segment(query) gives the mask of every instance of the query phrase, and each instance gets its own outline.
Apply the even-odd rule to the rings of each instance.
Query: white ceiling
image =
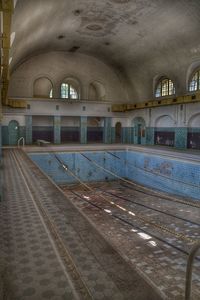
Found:
[[[15,38],[9,54],[12,58],[11,71],[28,58],[40,53],[51,51],[67,51],[87,54],[98,58],[113,66],[119,72],[125,74],[130,81],[136,80],[134,85],[147,75],[153,77],[159,73],[170,72],[170,68],[176,70],[185,70],[192,61],[199,59],[200,55],[200,0],[103,0],[18,0],[14,12],[12,24],[12,32],[15,32]]]

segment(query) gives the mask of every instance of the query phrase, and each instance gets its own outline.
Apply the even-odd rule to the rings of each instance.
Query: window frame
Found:
[[[61,99],[74,100],[78,100],[79,98],[79,93],[77,89],[69,82],[62,82],[60,88],[60,95]],[[62,89],[64,84],[65,86],[65,96],[63,96]],[[72,97],[73,94],[76,94],[76,97]]]
[[[189,83],[188,86],[188,91],[192,93],[193,92],[200,91],[200,68],[199,68],[195,70],[190,77]],[[194,82],[193,86],[197,85],[196,86],[196,88],[192,89],[191,88],[192,82]],[[197,73],[196,84],[195,82],[195,78],[193,81],[193,77],[194,78]]]
[[[174,83],[170,78],[166,77],[161,77],[156,86],[155,92],[154,94],[155,98],[159,98],[163,97],[174,96],[176,92],[175,84]],[[164,82],[168,81],[167,82],[167,83]]]

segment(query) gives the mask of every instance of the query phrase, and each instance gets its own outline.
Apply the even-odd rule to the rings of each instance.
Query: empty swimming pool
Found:
[[[109,242],[111,242],[121,255],[131,264],[153,285],[158,289],[163,296],[172,299],[183,299],[185,278],[186,261],[192,245],[200,238],[200,226],[199,217],[200,213],[199,192],[200,165],[197,157],[180,155],[173,153],[161,153],[137,150],[117,150],[109,149],[105,151],[82,151],[34,153],[29,154],[33,161],[57,184],[61,187],[65,194],[84,214]],[[200,262],[197,256],[194,268],[193,299],[200,298],[199,289],[200,279],[198,273]]]
[[[144,152],[132,151],[115,151],[95,151],[79,152],[37,153],[33,153],[29,154],[33,161],[58,184],[73,183],[77,183],[78,179],[84,182],[107,181],[124,178],[125,179],[132,180],[143,185],[173,194],[196,199],[200,200],[200,162],[189,159],[183,159],[175,157],[165,156],[154,154],[149,154]],[[63,166],[67,167],[67,171]]]

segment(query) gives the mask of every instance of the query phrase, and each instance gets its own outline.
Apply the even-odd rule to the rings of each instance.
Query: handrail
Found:
[[[20,137],[18,140],[18,148],[20,145],[21,140],[22,141],[22,145],[24,148],[25,144],[25,141],[24,137]]]
[[[192,287],[191,289],[192,283],[192,274],[193,262],[195,258],[197,252],[200,248],[200,241],[196,243],[195,243],[190,252],[187,263],[186,275],[185,290],[185,300],[190,300],[191,298],[191,293]]]

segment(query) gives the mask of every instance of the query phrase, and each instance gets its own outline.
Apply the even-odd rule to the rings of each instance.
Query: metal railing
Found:
[[[23,148],[25,145],[25,141],[24,137],[20,137],[18,141],[18,147],[20,147],[20,143],[22,140],[22,144]]]
[[[197,252],[200,248],[200,241],[196,243],[195,244],[192,248],[189,255],[187,263],[186,275],[185,290],[185,300],[189,300],[191,299],[192,285],[192,274],[193,262],[197,253]]]

